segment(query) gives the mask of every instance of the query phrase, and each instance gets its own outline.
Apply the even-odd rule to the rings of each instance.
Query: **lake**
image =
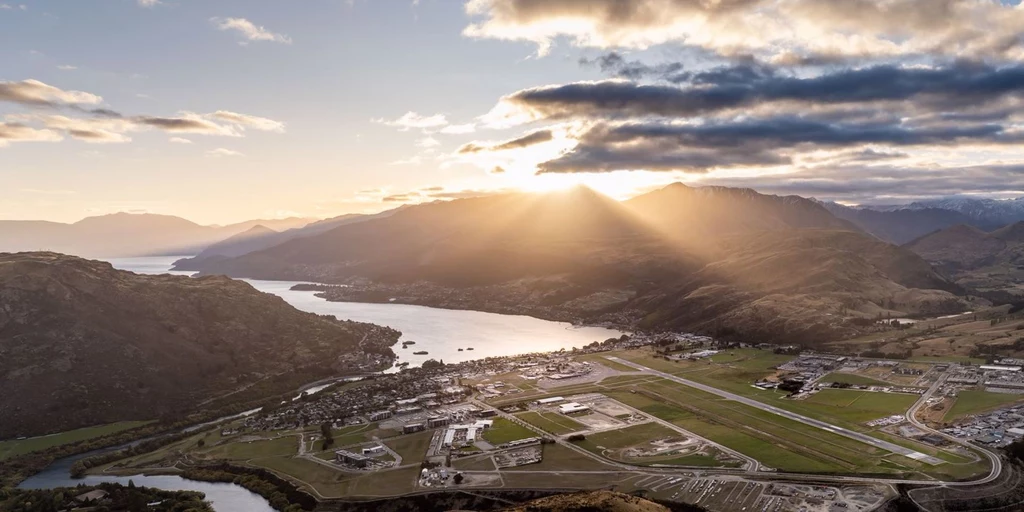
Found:
[[[621,331],[599,327],[575,326],[568,323],[548,321],[527,316],[509,315],[463,310],[451,310],[411,305],[343,302],[330,302],[317,297],[310,291],[294,291],[289,288],[300,282],[251,280],[244,279],[258,290],[280,296],[297,309],[318,314],[334,315],[340,319],[367,322],[391,327],[403,332],[402,341],[416,341],[403,350],[401,344],[394,347],[400,362],[408,362],[413,366],[418,366],[428,358],[452,363],[491,357],[515,355],[534,352],[549,352],[583,346],[593,342],[621,336]],[[139,273],[152,274],[167,273],[176,257],[110,259],[114,267]],[[413,355],[417,351],[427,351],[428,355]]]
[[[598,327],[581,327],[529,317],[460,310],[450,310],[410,305],[331,302],[315,297],[314,292],[292,291],[291,287],[299,282],[245,280],[258,290],[280,296],[297,309],[313,313],[334,315],[340,319],[354,320],[392,327],[403,332],[402,341],[416,341],[404,350],[399,343],[394,349],[400,359],[416,367],[430,357],[450,363],[482,358],[568,349],[622,335],[620,331]],[[24,488],[50,488],[109,482],[127,484],[130,479],[137,485],[170,490],[190,490],[204,492],[217,512],[273,512],[268,502],[259,496],[233,484],[189,481],[176,476],[136,476],[128,477],[92,475],[80,480],[70,479],[69,472],[74,461],[93,454],[85,454],[60,460],[20,485]],[[165,274],[191,275],[191,272],[170,272],[171,265],[178,257],[115,258],[108,260],[117,268],[143,274]],[[306,391],[316,392],[330,384],[321,384]],[[412,355],[413,351],[428,351],[427,355]]]

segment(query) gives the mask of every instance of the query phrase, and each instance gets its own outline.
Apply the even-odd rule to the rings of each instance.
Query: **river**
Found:
[[[291,287],[298,282],[245,280],[258,290],[280,296],[297,309],[313,313],[334,315],[340,319],[354,320],[388,326],[403,331],[402,341],[416,341],[407,348],[395,347],[400,359],[416,367],[430,357],[450,363],[490,357],[567,349],[622,335],[619,331],[597,327],[579,327],[566,323],[548,321],[526,316],[508,315],[460,310],[450,310],[410,305],[331,302],[315,297],[314,292],[291,291]],[[20,487],[33,489],[72,486],[105,482],[127,483],[131,480],[138,485],[170,490],[188,490],[204,492],[217,512],[273,512],[266,500],[234,484],[197,482],[174,476],[137,476],[127,477],[90,475],[83,479],[71,479],[69,470],[75,461],[97,452],[59,460],[42,472],[24,481]],[[114,258],[109,260],[116,268],[143,274],[157,274],[170,273],[189,276],[192,272],[169,272],[175,257]],[[330,384],[320,384],[305,391],[315,393]],[[413,351],[427,351],[428,355],[413,355]]]

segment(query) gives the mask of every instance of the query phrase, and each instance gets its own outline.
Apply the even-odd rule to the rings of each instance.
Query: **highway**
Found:
[[[767,412],[839,435],[862,442],[869,445],[933,465],[942,464],[943,460],[911,449],[822,421],[804,416],[793,412],[769,405],[759,401],[660,371],[626,360],[617,357],[607,356],[608,360],[631,367],[640,371],[647,373],[712,394]]]

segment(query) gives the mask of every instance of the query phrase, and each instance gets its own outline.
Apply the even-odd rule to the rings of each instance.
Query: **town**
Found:
[[[230,422],[198,444],[176,446],[192,461],[239,460],[286,475],[324,497],[338,481],[346,482],[346,496],[362,496],[377,483],[408,474],[410,483],[393,488],[396,494],[432,489],[543,488],[554,484],[543,476],[552,471],[571,471],[573,487],[604,487],[613,481],[615,489],[698,504],[712,510],[870,510],[894,495],[886,479],[977,478],[990,470],[989,447],[1003,446],[1024,436],[1024,387],[1017,391],[1022,372],[1012,359],[986,364],[969,361],[892,360],[804,351],[790,347],[723,342],[710,337],[684,333],[624,335],[571,350],[484,359],[444,365],[437,363],[341,381]],[[151,466],[154,457],[122,462],[109,470],[127,472]],[[772,483],[778,473],[807,482],[807,486]],[[872,473],[858,482],[829,477],[850,473]],[[979,409],[975,398],[983,397],[989,409]]]

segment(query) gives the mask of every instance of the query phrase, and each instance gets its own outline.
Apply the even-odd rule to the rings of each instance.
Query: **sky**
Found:
[[[583,184],[621,199],[673,182],[753,187],[764,193],[805,195],[852,204],[892,204],[952,195],[1004,198],[1024,196],[1024,161],[1021,101],[1024,94],[1024,9],[1015,2],[965,0],[667,0],[0,0],[0,218],[72,222],[87,216],[123,211],[171,214],[208,224],[290,216],[323,217],[512,190],[542,191]]]

